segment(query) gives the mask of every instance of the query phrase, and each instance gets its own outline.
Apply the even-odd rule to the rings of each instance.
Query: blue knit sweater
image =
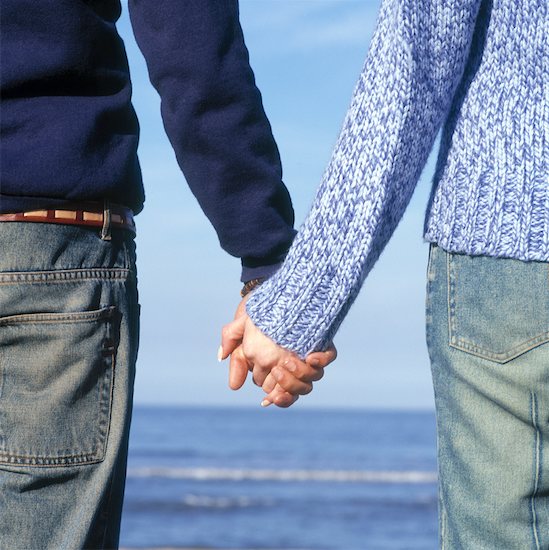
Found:
[[[246,309],[254,323],[277,343],[302,355],[325,347],[333,337],[357,295],[364,280],[401,219],[440,128],[444,123],[439,159],[426,218],[425,237],[448,251],[549,262],[549,3],[545,0],[383,0],[376,30],[337,144],[311,209],[281,269],[251,296]]]

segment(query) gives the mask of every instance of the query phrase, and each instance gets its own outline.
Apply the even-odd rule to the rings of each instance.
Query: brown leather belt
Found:
[[[0,222],[31,222],[54,223],[83,226],[101,227],[104,228],[107,222],[111,227],[121,228],[129,230],[135,233],[135,225],[131,209],[120,205],[116,205],[111,203],[80,202],[78,203],[73,203],[54,209],[43,209],[14,213],[0,214]]]

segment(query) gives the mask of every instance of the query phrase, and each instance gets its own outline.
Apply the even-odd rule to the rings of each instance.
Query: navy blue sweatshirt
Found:
[[[46,207],[57,207],[71,201],[107,199],[128,206],[137,214],[143,207],[144,195],[137,153],[139,127],[131,102],[131,84],[124,45],[114,26],[121,13],[120,0],[2,0],[0,30],[1,119],[0,212],[13,212]],[[279,154],[254,81],[239,21],[237,0],[129,0],[130,15],[136,39],[146,59],[151,80],[161,97],[163,123],[188,183],[217,232],[222,248],[243,260],[243,280],[272,273],[285,254],[294,236],[292,204],[282,180]]]

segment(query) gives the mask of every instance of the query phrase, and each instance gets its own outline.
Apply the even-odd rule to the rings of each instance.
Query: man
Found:
[[[1,16],[2,163],[0,185],[0,503],[0,542],[4,548],[108,548],[117,546],[126,467],[139,315],[136,289],[133,215],[143,208],[144,195],[137,156],[138,124],[130,102],[131,86],[124,46],[114,27],[121,11],[119,0],[3,0]],[[242,281],[250,288],[276,271],[294,237],[291,201],[281,179],[280,158],[255,85],[238,19],[237,0],[201,0],[149,2],[133,0],[128,5],[136,38],[147,60],[151,79],[161,96],[164,125],[191,189],[217,232],[223,249],[242,260]],[[316,355],[316,367],[297,361],[304,376],[317,378],[334,353]],[[290,404],[296,398],[280,389],[279,405]]]

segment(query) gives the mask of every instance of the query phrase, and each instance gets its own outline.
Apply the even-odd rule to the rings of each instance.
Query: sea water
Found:
[[[437,549],[437,506],[435,420],[433,412],[293,409],[172,408],[136,407],[132,427],[127,484],[121,538],[122,547],[166,547],[330,550]]]

